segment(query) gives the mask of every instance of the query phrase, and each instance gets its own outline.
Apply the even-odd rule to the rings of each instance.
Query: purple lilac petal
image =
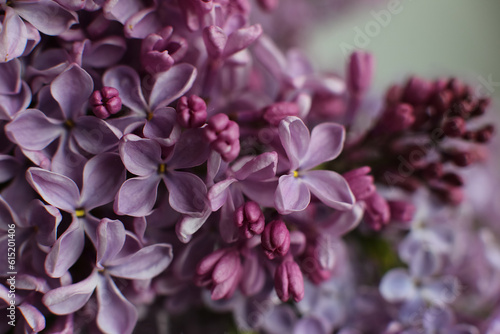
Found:
[[[28,110],[18,113],[12,121],[5,127],[7,134],[10,139],[18,144],[23,148],[30,150],[42,150],[53,141],[60,136],[63,131],[62,123],[61,121],[48,118],[42,111],[35,109],[28,109]]]
[[[77,283],[60,287],[47,292],[42,299],[42,301],[53,314],[62,315],[73,313],[83,307],[87,302],[93,293],[98,283],[99,274],[95,269],[91,275],[84,280]]]
[[[290,170],[295,170],[299,167],[302,160],[306,154],[310,143],[310,136],[309,131],[301,119],[291,116],[282,120],[279,125],[279,134],[281,142],[290,162]]]
[[[322,322],[315,318],[311,317],[307,317],[300,319],[295,325],[293,333],[294,334],[327,334],[327,333],[326,329],[322,326]]]
[[[56,3],[49,0],[41,0],[34,2],[16,1],[14,7],[15,10],[22,18],[30,23],[41,32],[47,35],[58,35],[64,32],[73,24],[78,22],[76,13],[65,10]]]
[[[83,116],[78,118],[72,131],[72,135],[79,147],[85,151],[94,154],[98,154],[110,150],[118,145],[119,140],[121,137],[121,133],[117,129],[112,127],[105,121],[92,116]]]
[[[235,242],[238,238],[239,232],[238,226],[235,224],[234,217],[235,208],[243,205],[243,198],[236,196],[229,188],[229,195],[226,200],[225,204],[221,208],[219,221],[218,228],[223,241],[229,243]]]
[[[144,139],[132,134],[127,134],[122,139],[119,150],[120,150],[120,155],[124,164],[128,171],[139,176],[145,176],[150,175],[156,172],[161,161],[161,155],[162,153],[160,145],[155,141],[148,139]]]
[[[189,168],[198,166],[205,162],[208,158],[210,150],[207,142],[203,137],[201,129],[190,129],[182,132],[175,146],[172,154],[168,161],[168,167],[174,169]]]
[[[166,244],[154,244],[156,245],[147,246],[132,254],[114,261],[109,262],[106,266],[106,270],[113,276],[130,279],[150,279],[156,276],[165,270],[169,265],[173,258],[171,245]]]
[[[175,65],[167,71],[160,74],[159,75],[156,80],[150,95],[149,102],[150,107],[153,111],[158,108],[168,106],[169,104],[183,95],[191,88],[197,75],[197,71],[195,67],[186,63]]]
[[[87,41],[83,53],[83,60],[84,64],[94,68],[106,68],[117,63],[123,56],[126,50],[126,42],[121,36],[110,36],[94,42]]]
[[[416,293],[416,289],[411,277],[409,275],[407,271],[403,269],[394,269],[385,274],[380,284],[380,292],[385,299],[390,302],[395,302],[407,300],[410,300],[415,297]]]
[[[224,49],[223,56],[228,57],[246,48],[256,40],[259,38],[262,33],[262,27],[258,24],[248,27],[239,29],[235,31],[228,36],[227,42]]]
[[[318,125],[312,130],[310,143],[306,154],[301,163],[301,169],[308,170],[317,166],[322,163],[335,159],[342,151],[345,138],[345,130],[343,126],[333,123],[324,123]]]
[[[27,40],[23,37],[27,35],[26,27],[23,21],[11,7],[6,6],[4,19],[2,29],[0,33],[0,62],[7,62],[22,55],[25,49]]]
[[[35,167],[30,167],[27,172],[27,180],[46,202],[62,210],[69,212],[74,212],[78,205],[79,204],[80,194],[78,187],[73,180],[65,176]]]
[[[261,291],[264,285],[266,279],[265,270],[261,263],[260,264],[259,258],[256,252],[251,250],[244,257],[243,270],[244,274],[240,283],[240,288],[245,296],[251,296],[256,294]]]
[[[275,208],[282,214],[288,214],[294,211],[303,211],[309,204],[311,196],[308,186],[298,178],[296,178],[292,175],[284,175],[279,178],[279,182],[275,196]]]
[[[45,322],[45,317],[38,309],[31,305],[26,303],[23,303],[17,307],[21,313],[26,321],[28,325],[32,330],[32,331],[36,333],[42,331],[45,327],[46,323]]]
[[[18,173],[20,166],[19,162],[13,157],[9,155],[0,155],[0,183],[6,182],[7,181],[11,179]]]
[[[177,125],[176,118],[177,117],[175,109],[168,107],[163,107],[156,109],[153,113],[153,117],[148,121],[145,124],[143,131],[144,136],[151,139],[154,139],[164,146],[170,146],[174,145],[178,138],[180,134],[180,127]]]
[[[45,246],[52,246],[56,242],[57,236],[57,228],[62,219],[62,216],[58,209],[52,206],[44,205],[40,200],[34,200],[30,206],[27,213],[27,219],[30,225],[37,227],[37,235],[36,239],[39,244]]]
[[[81,205],[88,210],[112,202],[121,185],[125,180],[126,174],[125,169],[118,155],[114,153],[103,153],[94,157],[88,161],[84,168],[83,177],[83,185],[81,193]]]
[[[228,38],[223,29],[217,26],[212,25],[203,29],[203,38],[205,46],[206,46],[207,52],[212,58],[218,58],[222,56]]]
[[[301,177],[299,177],[312,193],[325,204],[337,210],[350,210],[355,203],[355,199],[346,180],[339,174],[333,171],[321,170],[313,170],[306,173]]]
[[[176,232],[177,236],[181,242],[186,243],[190,241],[192,237],[203,225],[206,221],[210,215],[212,211],[207,207],[198,218],[198,216],[192,216],[186,215],[177,223],[176,228]]]
[[[119,214],[124,214],[136,217],[146,216],[150,214],[156,201],[158,186],[161,180],[160,175],[152,175],[150,176],[145,176],[129,179],[124,182],[117,194],[114,206],[115,206],[115,212]]]
[[[275,194],[278,184],[278,180],[273,180],[262,182],[256,182],[251,180],[251,177],[250,179],[242,181],[239,184],[241,190],[247,197],[256,202],[260,205],[266,207],[273,207],[275,199]]]
[[[91,76],[84,70],[74,63],[66,70],[55,78],[50,85],[51,94],[58,103],[67,119],[74,120],[83,107],[87,102],[93,90],[93,81]]]
[[[85,233],[83,223],[78,218],[74,217],[73,221],[66,231],[59,237],[45,259],[45,269],[48,275],[52,277],[62,277],[77,260],[80,256],[83,250],[85,241]]]
[[[273,308],[267,313],[262,315],[263,319],[259,321],[263,326],[267,333],[273,334],[292,333],[297,320],[297,316],[293,310],[289,305],[285,304],[281,304]]]
[[[7,94],[15,94],[19,92],[21,88],[21,62],[17,59],[4,63],[0,63],[0,95]]]
[[[199,216],[201,215],[207,205],[206,200],[207,189],[205,184],[197,175],[187,172],[171,171],[164,176],[164,180],[169,191],[169,203],[173,209],[181,213]]]
[[[119,290],[109,275],[98,275],[96,291],[98,304],[97,319],[97,325],[103,332],[111,334],[131,334],[134,328],[138,318],[137,311],[134,305],[127,300]]]
[[[96,262],[98,266],[103,267],[103,263],[113,259],[120,252],[124,245],[126,236],[124,227],[122,222],[116,220],[112,220],[105,218],[99,224],[97,230],[97,258]]]
[[[441,329],[445,329],[451,326],[454,322],[454,318],[452,313],[449,309],[432,307],[424,314],[423,321],[423,325],[428,332],[437,332],[441,330]]]
[[[119,95],[124,105],[130,108],[137,113],[145,114],[149,109],[142,93],[141,86],[141,82],[139,76],[135,70],[130,67],[121,65],[121,66],[114,67],[105,72],[103,76],[103,85],[106,86],[115,88],[119,91]]]
[[[440,268],[440,262],[437,254],[436,254],[426,247],[422,248],[419,248],[416,252],[412,254],[409,267],[412,277],[420,278],[429,277],[437,273]]]
[[[140,11],[131,16],[124,25],[124,32],[126,37],[131,38],[139,38],[144,39],[152,32],[161,31],[162,26],[157,16],[157,7],[150,7],[152,8],[147,8]]]
[[[252,159],[247,162],[237,170],[234,171],[234,176],[239,180],[244,180],[261,181],[267,180],[274,177],[276,173],[277,164],[278,156],[276,152],[266,152]]]
[[[450,276],[444,276],[430,283],[426,284],[422,287],[421,293],[424,298],[429,301],[435,305],[441,306],[452,303],[456,299],[460,293],[460,283],[456,277]]]
[[[59,140],[59,144],[56,152],[52,159],[50,167],[51,171],[61,174],[70,178],[74,181],[79,185],[81,185],[82,179],[82,175],[83,169],[87,160],[84,156],[78,153],[74,152],[70,146],[72,146],[72,138],[67,135],[68,134],[64,134]]]
[[[16,114],[26,109],[30,105],[32,97],[30,88],[26,82],[22,82],[20,92],[14,95],[0,95],[0,119],[9,120],[13,118]]]
[[[327,221],[321,223],[323,229],[329,233],[332,237],[340,237],[346,234],[357,227],[361,221],[363,217],[364,211],[364,207],[358,202],[353,206],[352,210],[340,211],[336,211],[329,217]]]

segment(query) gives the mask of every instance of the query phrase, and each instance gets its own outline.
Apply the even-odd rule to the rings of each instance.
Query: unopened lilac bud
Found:
[[[108,118],[111,114],[116,114],[121,110],[122,104],[119,94],[118,90],[112,87],[104,87],[100,90],[94,91],[90,98],[90,104],[95,115],[100,118],[104,119]]]
[[[453,93],[449,90],[444,90],[435,95],[433,99],[432,104],[438,112],[442,113],[444,112],[450,107],[453,100]]]
[[[348,66],[347,77],[347,83],[350,94],[358,95],[363,94],[371,85],[374,68],[374,58],[372,54],[367,52],[357,51],[351,54]]]
[[[440,180],[452,186],[458,186],[456,187],[463,186],[464,183],[462,178],[460,175],[453,173],[449,172],[449,173],[444,174]]]
[[[182,96],[179,100],[176,111],[177,111],[177,120],[180,125],[186,128],[197,128],[202,126],[206,122],[207,116],[207,107],[205,101],[197,95],[191,95],[190,97]]]
[[[277,267],[274,278],[275,285],[275,289],[278,296],[283,302],[287,302],[291,297],[294,301],[298,302],[303,299],[304,295],[304,282],[302,273],[298,265],[295,261],[291,260],[286,260]]]
[[[429,99],[433,91],[433,84],[430,82],[421,78],[415,77],[411,77],[408,81],[405,87],[404,92],[403,100],[411,104],[425,104]]]
[[[484,143],[489,142],[493,135],[494,131],[494,126],[492,125],[488,125],[475,132],[477,133],[475,135],[475,140],[480,143]]]
[[[458,205],[463,201],[464,197],[464,193],[462,187],[450,186],[446,185],[437,183],[438,184],[431,184],[431,189],[440,199],[453,205]]]
[[[380,132],[398,132],[406,130],[410,128],[414,124],[416,119],[413,107],[410,105],[405,103],[401,103],[393,107],[389,107],[384,113],[376,129]]]
[[[375,230],[379,230],[389,222],[390,218],[390,208],[386,200],[382,196],[375,192],[369,198],[365,199],[365,203],[366,207],[365,212],[365,221],[371,228]]]
[[[449,154],[449,157],[452,162],[456,165],[460,167],[464,167],[468,166],[474,162],[474,157],[472,153],[470,152],[464,151],[462,152],[454,152]]]
[[[173,35],[173,27],[167,26],[159,32],[150,34],[143,40],[141,50],[141,62],[146,71],[153,74],[166,71],[172,67],[174,63],[180,60],[185,55],[188,46],[186,40],[183,38]]]
[[[374,179],[372,175],[368,175],[371,171],[371,167],[366,166],[349,171],[343,174],[344,177],[348,183],[357,201],[358,200],[363,200],[367,198],[373,194],[376,189],[374,185]]]
[[[274,126],[278,126],[281,120],[282,120],[288,116],[299,116],[299,108],[297,104],[292,102],[277,102],[263,109],[263,118],[269,123]]]
[[[229,298],[234,292],[238,285],[241,277],[242,269],[241,260],[238,251],[231,249],[219,249],[202,259],[198,265],[196,271],[195,284],[201,287],[208,287],[212,293],[211,297],[214,300],[225,298]]]
[[[236,224],[240,229],[243,235],[248,239],[256,235],[262,234],[264,230],[265,225],[265,221],[264,216],[259,205],[256,202],[250,201],[243,205],[238,208],[235,212],[235,220]]]
[[[229,117],[225,114],[220,113],[210,118],[207,125],[204,129],[205,138],[209,141],[212,149],[220,154],[223,160],[229,162],[235,159],[238,155],[240,151],[239,134],[239,127],[236,122],[229,120]]]
[[[258,3],[261,8],[267,11],[271,11],[275,9],[278,5],[279,4],[279,0],[257,0]]]
[[[416,210],[415,206],[413,204],[403,201],[388,201],[390,209],[390,215],[393,220],[405,223],[412,220]]]
[[[290,235],[288,230],[284,222],[280,220],[274,220],[265,226],[261,239],[262,245],[265,253],[269,259],[273,259],[278,256],[283,256],[287,254],[289,250],[290,246]]]
[[[460,137],[465,133],[466,129],[466,124],[465,120],[461,117],[451,117],[444,122],[443,126],[443,130],[446,136],[451,137]]]
[[[427,179],[435,179],[440,178],[443,174],[443,167],[442,163],[438,162],[433,162],[435,163],[430,163],[426,166],[423,168],[422,172],[423,176]]]

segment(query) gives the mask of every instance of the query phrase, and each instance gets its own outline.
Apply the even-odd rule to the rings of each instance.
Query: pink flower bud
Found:
[[[238,156],[240,151],[239,132],[239,127],[236,122],[229,120],[229,117],[225,114],[220,113],[210,118],[207,127],[204,128],[204,133],[211,146],[211,148],[220,154],[223,160],[229,162],[233,160]]]
[[[418,105],[427,103],[430,97],[433,92],[433,84],[430,82],[421,78],[415,77],[411,77],[408,81],[405,87],[404,92],[403,100],[408,103]]]
[[[111,114],[115,114],[121,110],[122,104],[119,94],[118,90],[112,87],[104,87],[100,90],[94,91],[90,98],[90,104],[95,115],[100,118],[104,119],[108,118]]]
[[[265,223],[264,216],[259,206],[256,202],[250,201],[239,207],[235,212],[235,220],[237,225],[240,229],[243,235],[248,239],[255,235],[259,235],[264,231]]]
[[[284,222],[280,220],[275,220],[266,225],[261,239],[263,248],[265,253],[269,259],[273,259],[277,256],[283,256],[287,254],[290,247],[290,235],[288,230]]]
[[[390,208],[386,200],[380,195],[375,191],[369,198],[365,199],[366,208],[365,211],[365,221],[371,228],[375,230],[379,230],[390,221]]]
[[[347,74],[347,83],[350,94],[359,95],[365,93],[368,89],[371,84],[374,68],[374,57],[369,53],[361,51],[355,51],[350,57]]]
[[[449,137],[460,137],[465,133],[466,129],[466,124],[465,120],[461,117],[451,117],[444,122],[443,127],[444,134]]]
[[[180,125],[186,128],[197,128],[202,126],[206,122],[207,114],[207,107],[205,101],[200,97],[192,94],[189,98],[182,96],[179,100],[176,111],[177,111],[177,120]]]
[[[294,301],[298,302],[303,299],[304,295],[304,285],[303,276],[301,271],[298,265],[295,261],[291,260],[286,260],[279,265],[276,270],[274,278],[275,285],[275,289],[279,298],[284,302],[288,301],[291,297]]]
[[[186,40],[183,38],[173,35],[173,29],[171,26],[167,26],[159,32],[148,35],[143,41],[141,49],[141,62],[146,71],[153,74],[166,71],[172,67],[174,63],[182,59],[187,51],[188,46]]]
[[[277,102],[263,109],[263,118],[269,123],[274,126],[278,126],[281,120],[288,116],[299,116],[299,108],[296,103],[290,102]]]
[[[363,200],[367,198],[373,194],[376,189],[374,183],[374,179],[372,175],[368,175],[371,171],[371,167],[366,166],[359,168],[355,169],[343,174],[344,177],[348,183],[350,188],[357,200]]]
[[[388,201],[389,207],[390,207],[391,219],[404,223],[409,222],[412,220],[416,210],[415,206],[413,204],[403,201]]]

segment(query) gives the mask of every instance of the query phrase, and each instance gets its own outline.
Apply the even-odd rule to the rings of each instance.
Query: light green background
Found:
[[[389,24],[385,27],[379,25],[380,31],[377,35],[373,26],[369,44],[365,49],[370,50],[376,56],[377,64],[375,79],[376,90],[382,91],[392,82],[406,78],[409,74],[414,73],[430,78],[453,75],[464,78],[477,88],[479,76],[487,80],[489,76],[497,85],[491,94],[496,97],[500,97],[500,0],[400,0],[400,13],[391,15]],[[345,59],[340,46],[345,43],[355,46],[356,27],[364,31],[368,25],[378,24],[371,11],[389,10],[389,1],[384,1],[375,8],[359,8],[335,21],[322,22],[313,32],[306,49],[313,62],[323,69],[334,69],[343,71]],[[490,94],[488,88],[483,88],[481,92]]]

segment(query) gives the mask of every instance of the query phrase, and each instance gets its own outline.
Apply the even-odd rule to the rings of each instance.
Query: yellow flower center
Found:
[[[299,176],[299,172],[297,171],[293,171],[293,176],[296,178],[300,177]]]
[[[81,218],[85,216],[85,210],[83,209],[76,209],[75,212],[76,217]]]
[[[162,165],[161,163],[158,167],[158,173],[161,174],[165,173],[166,169],[166,165],[162,163]]]

